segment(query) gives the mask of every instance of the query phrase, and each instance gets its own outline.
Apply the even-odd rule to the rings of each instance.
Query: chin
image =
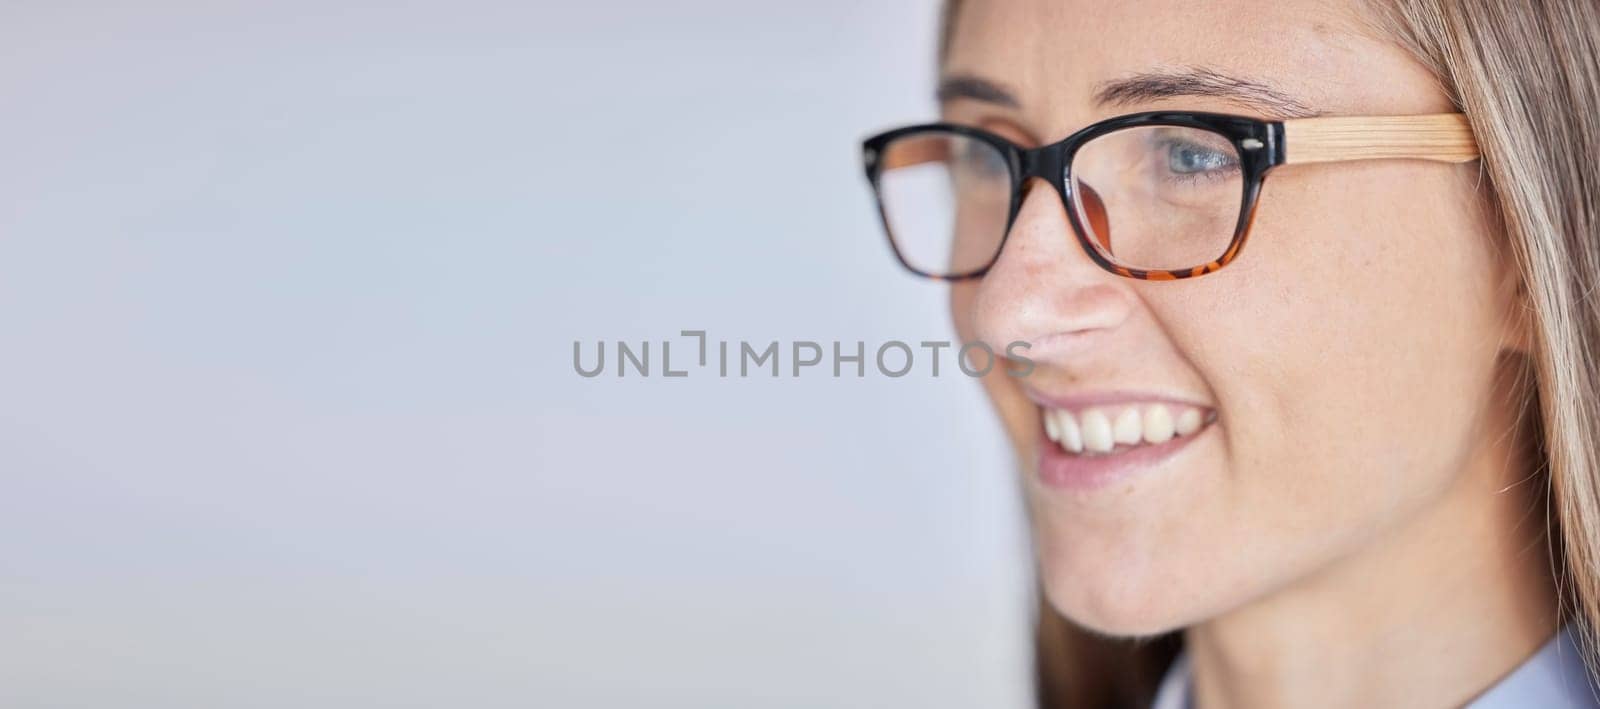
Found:
[[[1092,535],[1064,536],[1061,530],[1044,537],[1035,529],[1039,573],[1044,596],[1056,612],[1084,628],[1107,636],[1140,637],[1161,635],[1203,621],[1229,604],[1218,597],[1217,579],[1199,569],[1185,568],[1186,558],[1175,553],[1157,553],[1149,549],[1123,547]]]
[[[1085,629],[1107,636],[1134,637],[1158,636],[1208,620],[1247,600],[1254,585],[1267,580],[1255,575],[1229,531],[1239,520],[1218,514],[1209,502],[1225,496],[1218,484],[1228,478],[1221,463],[1220,436],[1209,424],[1194,437],[1193,445],[1115,471],[1108,482],[1093,478],[1086,484],[1059,484],[1031,471],[1024,485],[1030,528],[1042,592],[1056,612]]]
[[[1052,581],[1047,578],[1043,585],[1046,598],[1056,612],[1079,626],[1103,635],[1117,637],[1144,637],[1161,635],[1191,625],[1192,612],[1180,603],[1149,595],[1128,594],[1120,587],[1115,590],[1097,587],[1080,579]]]

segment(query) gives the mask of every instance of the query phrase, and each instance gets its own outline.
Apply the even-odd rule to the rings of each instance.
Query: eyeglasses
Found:
[[[1275,121],[1209,113],[1160,111],[1126,115],[1094,123],[1053,144],[1026,150],[993,133],[961,125],[937,123],[894,129],[863,141],[864,163],[894,255],[910,271],[930,278],[953,280],[980,277],[995,263],[1024,198],[1024,183],[1037,176],[1052,185],[1059,194],[1078,242],[1095,264],[1118,275],[1145,280],[1178,280],[1215,272],[1235,259],[1244,245],[1266,173],[1281,165],[1371,159],[1418,159],[1457,163],[1480,157],[1464,114],[1366,117],[1322,117]]]

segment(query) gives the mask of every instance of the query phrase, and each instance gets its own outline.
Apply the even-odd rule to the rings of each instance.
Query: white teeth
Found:
[[[1076,420],[1072,413],[1064,410],[1055,411],[1058,422],[1058,427],[1061,433],[1060,443],[1064,449],[1074,453],[1081,453],[1085,447],[1082,433]]]
[[[1113,439],[1111,424],[1103,412],[1097,409],[1090,409],[1083,414],[1081,424],[1083,441],[1087,451],[1105,453],[1112,450],[1115,443]]]
[[[1186,436],[1194,433],[1204,426],[1204,415],[1200,409],[1181,407],[1175,418],[1172,407],[1165,404],[1150,404],[1115,410],[1114,421],[1107,409],[1089,408],[1077,415],[1066,409],[1045,409],[1041,412],[1046,435],[1062,449],[1072,453],[1111,453],[1120,445],[1126,448],[1140,445],[1165,443],[1176,436]]]
[[[1152,405],[1145,410],[1143,421],[1143,440],[1147,443],[1155,444],[1164,442],[1171,439],[1175,432],[1173,420],[1167,407],[1162,405]]]
[[[1201,412],[1196,409],[1186,409],[1183,413],[1178,416],[1175,427],[1176,433],[1181,436],[1192,434],[1200,428],[1202,423]]]
[[[1116,418],[1113,428],[1114,440],[1118,443],[1133,445],[1139,443],[1142,439],[1143,429],[1139,412],[1137,408],[1130,407],[1126,409]]]

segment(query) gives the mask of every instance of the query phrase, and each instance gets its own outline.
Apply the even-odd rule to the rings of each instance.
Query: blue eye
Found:
[[[1167,167],[1172,173],[1180,175],[1197,175],[1231,169],[1237,166],[1237,161],[1232,151],[1220,151],[1192,143],[1179,141],[1172,141],[1167,143]]]

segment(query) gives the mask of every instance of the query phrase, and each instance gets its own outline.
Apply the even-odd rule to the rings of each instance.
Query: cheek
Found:
[[[1196,453],[1177,494],[1148,499],[1136,514],[1098,518],[1033,511],[1050,600],[1075,619],[1110,632],[1146,632],[1188,624],[1242,605],[1346,556],[1443,497],[1474,450],[1474,425],[1492,386],[1497,328],[1484,226],[1454,201],[1416,195],[1459,195],[1453,184],[1423,170],[1390,169],[1356,181],[1358,188],[1310,192],[1291,182],[1265,197],[1248,250],[1237,262],[1185,289],[1146,289],[1150,310],[1206,385],[1220,412],[1218,434]]]
[[[1432,166],[1340,166],[1268,189],[1242,269],[1218,273],[1227,301],[1206,333],[1187,333],[1229,418],[1227,434],[1239,514],[1268,528],[1305,530],[1302,539],[1284,538],[1287,545],[1346,543],[1440,493],[1461,469],[1473,443],[1473,426],[1491,388],[1499,327],[1488,236],[1478,215],[1460,206],[1473,203],[1451,171]]]
[[[1489,239],[1478,215],[1460,206],[1472,203],[1448,170],[1393,167],[1360,169],[1337,184],[1321,174],[1280,191],[1261,223],[1263,233],[1253,240],[1259,267],[1239,300],[1255,322],[1237,322],[1236,327],[1254,329],[1245,360],[1266,372],[1294,378],[1295,386],[1281,393],[1285,407],[1294,403],[1296,387],[1327,392],[1332,402],[1347,401],[1347,406],[1384,401],[1392,410],[1447,399],[1458,402],[1460,392],[1439,392],[1441,386],[1479,380],[1492,361],[1498,329]]]
[[[1029,499],[1042,572],[1051,602],[1079,622],[1113,633],[1152,631],[1198,621],[1249,601],[1345,556],[1444,494],[1475,445],[1473,427],[1492,386],[1500,312],[1486,226],[1467,209],[1471,193],[1438,166],[1365,168],[1343,164],[1339,175],[1317,171],[1273,182],[1263,196],[1249,245],[1232,266],[1190,283],[1140,291],[1177,358],[1163,361],[1165,382],[1192,372],[1220,410],[1218,433],[1191,455],[1193,468],[1163,491],[1139,498],[1137,506],[1056,509],[1048,499]],[[983,383],[1017,446],[1031,441],[1034,412],[1012,382],[998,378]],[[961,338],[972,339],[975,284],[958,283],[951,290],[952,317]]]

